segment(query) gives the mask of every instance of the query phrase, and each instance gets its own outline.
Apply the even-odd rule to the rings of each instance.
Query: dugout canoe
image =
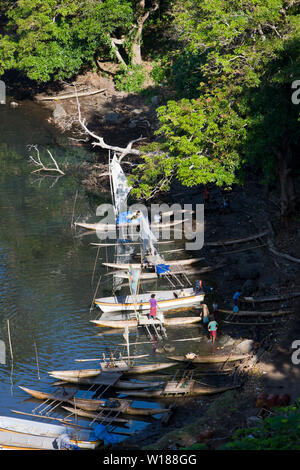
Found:
[[[25,435],[29,434],[30,435],[55,439],[60,435],[67,434],[70,438],[72,444],[77,445],[83,449],[94,449],[104,442],[98,439],[93,439],[93,431],[79,429],[69,426],[58,425],[34,421],[32,420],[22,419],[4,416],[0,416],[0,432],[11,432]]]
[[[241,299],[243,302],[256,303],[274,302],[284,300],[289,300],[294,298],[300,296],[300,292],[294,292],[296,293],[291,293],[275,295],[271,296],[259,297],[242,297]]]
[[[222,393],[229,390],[236,389],[236,386],[223,387],[219,387],[199,386],[195,386],[186,393],[177,393],[171,394],[166,392],[162,389],[143,391],[121,391],[117,393],[138,398],[168,398],[192,396],[207,395]]]
[[[181,265],[179,266],[185,265],[189,265],[194,264],[204,259],[203,257],[201,258],[190,258],[186,259],[170,260],[165,261],[165,264],[170,266],[174,266]],[[131,263],[133,264],[127,263],[108,263],[104,262],[106,263],[102,263],[102,265],[116,269],[123,270],[125,269],[129,270],[130,266],[136,269],[141,268],[141,263]]]
[[[222,355],[198,356],[197,356],[193,359],[187,359],[186,356],[181,356],[177,355],[179,356],[168,356],[168,359],[179,362],[185,362],[199,364],[211,364],[218,363],[233,362],[243,360],[249,357],[249,355],[232,355],[228,356]]]
[[[118,328],[118,329],[127,327],[134,327],[146,325],[159,325],[163,324],[159,321],[150,319],[146,318],[138,321],[137,319],[123,320],[110,320],[112,321],[106,320],[89,320],[97,326],[101,327]],[[180,326],[188,324],[193,324],[201,321],[201,317],[197,317],[183,317],[165,318],[163,322],[164,326]]]
[[[135,382],[123,380],[119,380],[110,386],[119,389],[133,390],[159,386],[163,384],[163,382]],[[98,376],[86,378],[84,377],[78,378],[66,375],[60,372],[55,373],[57,374],[49,374],[54,378],[59,380],[63,382],[76,384],[89,385],[97,384],[97,378]]]
[[[97,231],[101,231],[105,232],[109,231],[113,231],[119,228],[125,227],[128,228],[139,225],[139,222],[134,222],[122,224],[113,224],[93,223],[75,222],[74,225],[88,230]],[[151,223],[150,226],[152,230],[155,230],[163,228],[172,227],[182,224],[189,219],[183,219],[181,220],[176,220],[164,223]]]
[[[148,408],[132,407],[132,400],[118,399],[103,400],[91,399],[86,399],[76,398],[73,403],[75,406],[75,408],[79,408],[85,411],[103,411],[120,413],[128,415],[147,416],[151,416],[159,414],[166,413],[168,410],[160,408]]]
[[[52,371],[48,372],[51,377],[61,380],[70,381],[74,383],[80,383],[78,382],[73,382],[79,377],[81,378],[78,380],[82,380],[86,379],[91,380],[96,377],[103,372],[103,369],[94,369],[95,373],[94,377],[88,376],[90,377],[84,377],[84,370],[80,370],[81,374],[76,374],[77,371]],[[145,374],[165,369],[177,365],[174,363],[169,363],[159,363],[147,364],[131,366],[123,374]],[[117,371],[117,368],[109,368],[108,371],[113,372]],[[127,382],[126,388],[129,388],[129,382]],[[75,372],[75,374],[69,373],[70,372]],[[37,393],[43,393],[42,391]],[[122,380],[118,382],[123,382]],[[150,382],[147,383],[150,384]]]
[[[60,401],[70,404],[75,408],[79,408],[88,411],[99,411],[116,412],[125,414],[130,415],[142,415],[149,416],[160,413],[164,413],[165,411],[158,408],[153,409],[149,408],[136,408],[131,406],[132,401],[121,399],[99,400],[95,399],[91,399],[77,398],[73,397]],[[24,387],[19,387],[28,393],[35,398],[44,400],[49,399],[53,399],[53,395],[48,393],[28,389]]]
[[[219,312],[229,314],[235,316],[239,316],[241,317],[246,316],[267,317],[274,317],[286,315],[294,313],[295,312],[291,310],[287,310],[267,311],[244,311],[240,310],[239,312],[233,312],[232,310],[218,309]]]
[[[108,424],[112,423],[116,424],[125,425],[129,423],[129,419],[120,417],[108,416],[103,415],[96,412],[89,412],[81,409],[68,406],[62,406],[62,408],[72,414],[92,419],[101,422],[101,424]]]

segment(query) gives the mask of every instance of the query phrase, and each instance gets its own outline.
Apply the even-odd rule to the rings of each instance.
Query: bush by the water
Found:
[[[276,415],[264,419],[258,427],[239,429],[234,436],[232,441],[222,446],[221,450],[300,450],[300,398],[295,403],[287,407],[276,410]]]

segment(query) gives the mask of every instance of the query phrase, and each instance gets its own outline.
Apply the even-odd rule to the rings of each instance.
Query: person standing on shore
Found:
[[[217,334],[218,324],[215,320],[213,316],[212,315],[209,323],[208,326],[208,332],[209,330],[211,340],[214,345],[216,338]]]
[[[240,295],[241,295],[239,291],[236,291],[233,296],[233,299],[234,305],[239,307]]]
[[[209,320],[209,310],[206,304],[202,304],[202,318],[203,324],[208,324]]]

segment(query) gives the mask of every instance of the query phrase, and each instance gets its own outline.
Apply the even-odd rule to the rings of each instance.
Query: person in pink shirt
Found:
[[[155,319],[156,317],[157,302],[155,298],[155,294],[152,294],[150,300],[150,310],[149,319]]]

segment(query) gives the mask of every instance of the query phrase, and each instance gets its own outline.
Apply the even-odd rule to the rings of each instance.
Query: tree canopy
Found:
[[[0,75],[7,70],[17,70],[31,79],[41,82],[66,79],[103,58],[116,61],[120,64],[124,89],[138,91],[142,82],[142,51],[144,26],[148,24],[151,32],[147,41],[149,57],[155,57],[153,76],[157,84],[171,90],[173,97],[157,110],[158,128],[155,139],[150,146],[151,152],[146,150],[131,178],[136,196],[148,198],[160,191],[167,191],[174,179],[186,186],[213,183],[221,187],[242,182],[242,172],[246,165],[255,166],[265,182],[276,181],[280,189],[282,215],[295,210],[294,174],[298,171],[297,150],[300,142],[299,107],[292,99],[293,83],[300,78],[300,3],[295,0],[130,0],[68,0],[20,0],[13,2],[7,0],[0,5],[2,24],[0,38]]]

